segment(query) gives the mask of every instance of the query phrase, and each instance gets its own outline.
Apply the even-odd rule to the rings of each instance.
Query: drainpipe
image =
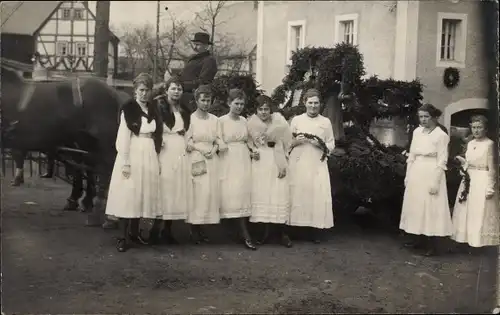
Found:
[[[261,86],[263,85],[263,67],[264,49],[263,45],[264,41],[264,1],[258,1],[257,14],[257,37],[256,60],[256,79],[257,83]]]

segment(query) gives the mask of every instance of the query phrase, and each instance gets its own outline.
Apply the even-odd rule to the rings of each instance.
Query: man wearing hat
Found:
[[[180,79],[183,85],[183,98],[186,105],[187,103],[192,112],[197,108],[194,102],[194,91],[198,86],[203,85],[211,84],[217,72],[217,64],[215,58],[213,57],[208,49],[210,45],[212,45],[209,34],[200,32],[194,34],[194,38],[190,41],[193,43],[193,48],[196,53],[192,56],[189,59],[185,65],[180,75]]]

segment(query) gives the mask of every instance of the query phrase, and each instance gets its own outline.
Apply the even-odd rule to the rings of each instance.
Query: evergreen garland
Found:
[[[443,82],[445,86],[449,89],[456,87],[460,79],[460,74],[458,68],[449,67],[444,70],[443,78]]]

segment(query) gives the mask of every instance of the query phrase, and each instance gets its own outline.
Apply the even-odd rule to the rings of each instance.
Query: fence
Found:
[[[34,177],[38,177],[47,172],[48,159],[46,155],[42,153],[38,152],[28,152],[25,158],[24,163],[24,176]],[[10,149],[3,149],[1,156],[1,161],[2,173],[4,176],[10,173],[11,176],[14,177],[16,167],[15,162]],[[54,165],[54,179],[58,178],[68,183],[71,183],[71,178],[66,172],[66,168],[64,164],[58,161],[56,161]]]

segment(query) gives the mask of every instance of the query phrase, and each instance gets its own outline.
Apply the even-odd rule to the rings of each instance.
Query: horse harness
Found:
[[[78,108],[83,108],[83,98],[81,88],[81,82],[79,76],[75,80],[71,80],[71,95],[72,103]],[[22,111],[27,107],[32,98],[36,88],[36,82],[29,82],[25,87],[21,96],[18,106],[19,110]],[[64,85],[59,87],[57,87],[58,91],[64,94],[60,89],[64,89]],[[61,81],[62,84],[65,81]]]

